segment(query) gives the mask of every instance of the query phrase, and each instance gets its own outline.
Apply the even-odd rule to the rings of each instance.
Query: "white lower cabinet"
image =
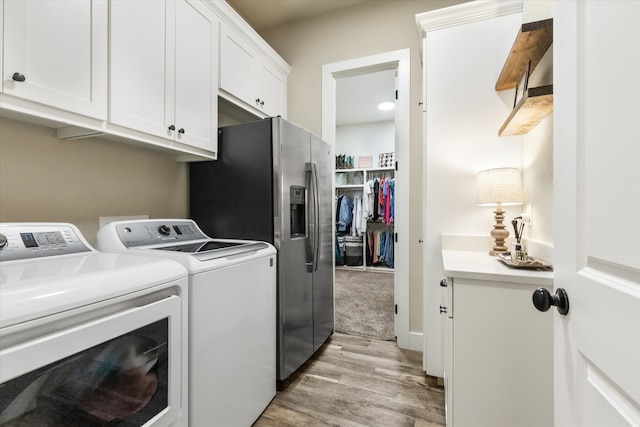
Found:
[[[213,13],[199,2],[184,0],[118,1],[111,3],[110,88],[110,122],[119,125],[176,141],[182,144],[217,153],[217,38],[219,22]]]
[[[108,5],[106,0],[73,1],[53,0],[49,1],[33,0],[3,1],[2,25],[3,65],[2,92],[10,97],[2,102],[27,110],[43,105],[92,118],[104,120],[107,116]],[[25,107],[20,100],[36,103]]]
[[[445,325],[445,383],[447,398],[447,427],[532,427],[553,426],[553,316],[552,312],[542,313],[536,310],[532,303],[532,293],[540,284],[503,281],[448,277],[449,296]],[[553,286],[545,285],[550,292]]]

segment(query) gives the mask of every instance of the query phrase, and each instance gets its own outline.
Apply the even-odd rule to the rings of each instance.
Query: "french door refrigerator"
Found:
[[[331,334],[334,326],[333,278],[332,213],[333,202],[331,177],[333,166],[330,146],[321,139],[293,123],[278,117],[219,128],[219,155],[216,161],[190,163],[190,215],[207,235],[217,238],[234,238],[266,241],[274,245],[278,251],[278,297],[277,318],[278,380],[285,380],[317,351]]]

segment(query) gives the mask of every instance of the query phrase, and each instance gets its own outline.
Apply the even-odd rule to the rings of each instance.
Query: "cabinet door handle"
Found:
[[[544,312],[548,310],[551,306],[555,306],[561,315],[566,315],[569,310],[569,301],[567,293],[563,288],[557,288],[555,295],[551,295],[547,289],[541,287],[535,290],[532,297],[534,306],[540,311]]]
[[[445,278],[440,281],[440,286],[443,287],[448,287],[448,280]]]
[[[438,307],[440,307],[440,311],[441,315],[443,313],[447,313],[447,307],[441,305]]]
[[[185,133],[185,129],[184,128],[180,128],[178,131],[179,134],[183,134]]]
[[[13,80],[19,82],[24,82],[26,79],[24,75],[18,72],[15,72],[12,77]]]
[[[175,130],[175,126],[173,124],[168,127],[168,128],[170,131],[174,131]]]

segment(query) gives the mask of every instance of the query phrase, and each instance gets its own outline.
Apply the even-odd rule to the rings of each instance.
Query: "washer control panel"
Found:
[[[168,243],[175,243],[205,239],[209,238],[197,227],[194,221],[188,220],[183,220],[177,221],[167,220],[159,221],[152,220],[148,221],[141,221],[117,224],[115,228],[120,241],[128,248],[154,245]]]
[[[0,261],[5,261],[46,257],[85,252],[89,252],[92,250],[83,240],[75,227],[70,224],[28,223],[2,223],[0,227]]]

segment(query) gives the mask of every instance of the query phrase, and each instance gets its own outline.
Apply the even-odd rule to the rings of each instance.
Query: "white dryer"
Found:
[[[58,426],[103,425],[163,427],[168,426],[187,426],[187,334],[188,282],[186,269],[177,262],[150,257],[99,253],[90,246],[75,226],[65,223],[2,223],[0,227],[0,425],[37,425]]]
[[[177,219],[115,221],[99,229],[96,247],[103,251],[141,254],[179,261],[187,269],[189,276],[189,420],[193,427],[228,426],[248,427],[257,419],[276,394],[276,249],[269,244],[262,242],[222,239],[212,239],[201,231],[194,221]]]

